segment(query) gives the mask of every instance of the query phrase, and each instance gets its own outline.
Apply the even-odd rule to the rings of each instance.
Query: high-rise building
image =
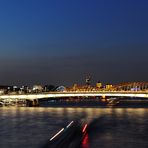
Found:
[[[86,85],[90,86],[91,82],[91,76],[89,76],[91,75],[87,76],[85,80],[86,84]]]

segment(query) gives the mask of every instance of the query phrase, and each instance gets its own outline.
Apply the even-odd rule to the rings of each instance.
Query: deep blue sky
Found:
[[[86,75],[91,74],[94,82],[99,80],[108,83],[116,83],[126,81],[147,81],[148,71],[147,67],[148,63],[148,0],[0,0],[0,84],[34,84],[39,83],[61,85],[71,85],[74,83],[83,83]]]

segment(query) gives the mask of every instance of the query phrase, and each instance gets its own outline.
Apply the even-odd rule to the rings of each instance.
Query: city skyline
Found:
[[[146,67],[148,63],[147,54],[148,56],[148,45],[147,41],[148,27],[148,22],[147,18],[148,12],[147,8],[148,2],[144,0],[140,1],[136,0],[127,1],[123,0],[119,1],[118,0],[108,1],[110,0],[100,1],[95,0],[69,1],[62,1],[35,0],[37,1],[29,0],[24,1],[14,0],[2,0],[0,3],[0,19],[1,17],[0,29],[0,84],[5,85],[26,85],[32,85],[37,83],[42,84],[66,85],[71,86],[73,83],[84,84],[86,75],[92,75],[92,82],[101,81],[104,83],[111,83],[115,84],[120,82],[143,81],[147,81],[147,77],[148,71]]]

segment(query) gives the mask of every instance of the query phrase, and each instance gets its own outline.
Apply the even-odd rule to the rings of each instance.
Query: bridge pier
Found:
[[[107,97],[104,95],[103,94],[100,98],[101,101],[103,102],[107,102]]]
[[[33,99],[35,100],[26,100],[26,106],[29,107],[35,107],[39,106],[39,104],[38,99]]]

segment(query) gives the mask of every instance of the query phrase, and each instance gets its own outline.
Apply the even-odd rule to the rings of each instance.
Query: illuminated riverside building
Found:
[[[113,87],[113,85],[111,84],[106,84],[105,89],[108,90],[112,89]]]
[[[34,85],[33,87],[33,91],[36,92],[42,92],[43,91],[43,87],[40,85]]]
[[[123,83],[116,85],[114,85],[115,90],[119,91],[117,90],[121,91],[119,90],[130,91],[141,91],[148,90],[148,83],[146,82],[126,82],[128,83]]]
[[[96,84],[96,86],[98,89],[102,88],[102,84],[99,80]]]
[[[43,87],[44,86],[38,85],[34,85],[33,87],[21,86],[23,87],[9,86],[0,86],[0,94],[25,94],[30,93],[28,94],[35,93],[40,93],[57,91],[61,92],[65,92],[72,91],[79,92],[88,91],[86,92],[93,91],[126,91],[130,91],[132,92],[137,91],[135,92],[142,91],[148,91],[148,82],[134,82],[120,83],[116,85],[108,84],[104,85],[103,86],[101,82],[97,82],[95,86],[89,85],[81,85],[75,84],[71,87],[67,87],[61,86],[56,87],[52,85],[47,86],[47,85]]]
[[[91,82],[91,76],[90,75],[86,77],[85,81],[87,86],[90,86]]]

